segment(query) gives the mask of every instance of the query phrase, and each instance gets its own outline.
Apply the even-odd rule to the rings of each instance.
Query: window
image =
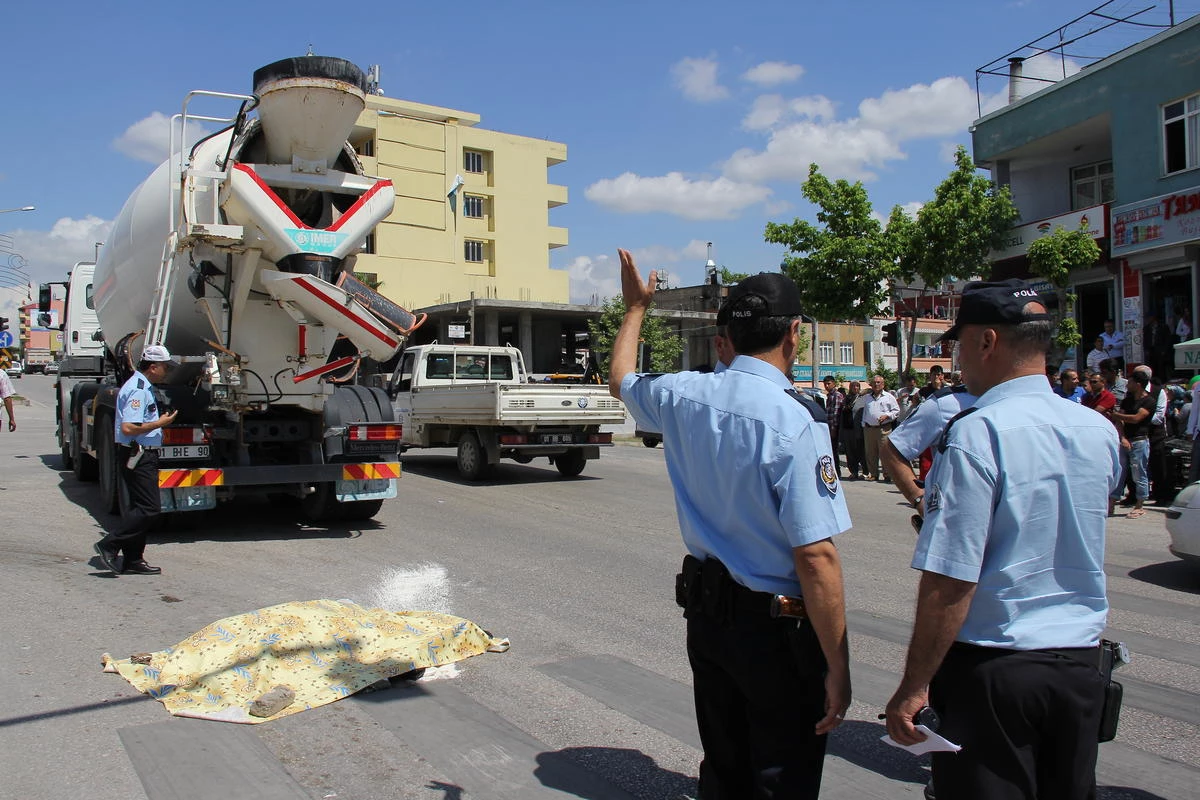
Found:
[[[464,150],[464,171],[475,173],[480,173],[484,172],[484,155],[481,151]]]
[[[821,341],[819,344],[819,363],[824,364],[829,364],[833,363],[834,345],[833,341]]]
[[[485,261],[484,256],[485,243],[477,240],[466,240],[464,243],[464,257],[467,262],[473,262],[477,263]]]
[[[401,392],[406,392],[411,391],[414,361],[414,353],[406,353],[402,359],[400,366],[398,368],[398,374],[394,376],[396,391]]]
[[[1163,108],[1165,173],[1169,174],[1200,166],[1200,93],[1166,105]]]
[[[466,195],[464,198],[463,210],[464,208],[464,216],[470,218],[482,218],[484,215],[484,197],[473,195]]]
[[[854,363],[854,347],[853,343],[842,343],[840,346],[840,363],[844,365],[849,365]]]
[[[1094,164],[1071,168],[1072,194],[1072,209],[1075,210],[1110,202],[1114,200],[1114,188],[1112,162],[1107,161]]]
[[[85,306],[89,309],[95,309],[95,300],[93,284],[86,284],[85,293]]]

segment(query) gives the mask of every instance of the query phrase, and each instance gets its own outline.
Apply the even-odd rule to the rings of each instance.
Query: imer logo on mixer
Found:
[[[294,229],[284,229],[287,234],[295,244],[306,252],[322,254],[332,254],[346,238],[345,234],[327,231]]]

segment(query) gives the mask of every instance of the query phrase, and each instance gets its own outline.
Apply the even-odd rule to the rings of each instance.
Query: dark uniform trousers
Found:
[[[814,630],[808,620],[769,617],[770,594],[754,592],[731,581],[705,581],[703,603],[694,592],[686,610],[688,654],[693,673],[696,712],[704,756],[699,769],[699,795],[702,800],[775,800],[818,797],[827,737],[814,734],[815,725],[824,715],[826,662]]]
[[[1105,681],[1099,670],[1099,649],[1048,651],[1017,651],[954,643],[930,685],[930,704],[941,716],[940,734],[963,747],[962,752],[933,754],[934,793],[939,800],[1088,800],[1095,797],[1095,768]]]
[[[117,548],[123,552],[126,563],[143,559],[147,533],[152,529],[160,514],[161,506],[158,483],[158,450],[145,450],[133,470],[125,467],[132,451],[128,446],[118,444],[118,471],[120,479],[128,490],[131,501],[123,516],[122,523],[118,530],[105,536],[101,543],[105,547]]]

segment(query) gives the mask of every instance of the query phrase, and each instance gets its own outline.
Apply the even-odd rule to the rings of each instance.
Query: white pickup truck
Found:
[[[565,478],[581,474],[587,460],[599,458],[600,447],[612,446],[612,434],[599,431],[602,425],[621,425],[625,420],[625,407],[601,385],[529,383],[520,350],[510,347],[429,344],[407,348],[389,382],[389,392],[402,430],[400,448],[456,447],[458,472],[469,481],[485,477],[503,457],[529,464],[535,457],[547,457]]]

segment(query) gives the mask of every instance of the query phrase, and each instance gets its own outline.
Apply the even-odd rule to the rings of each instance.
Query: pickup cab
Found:
[[[457,468],[462,477],[473,481],[488,476],[503,457],[525,464],[539,457],[547,457],[563,477],[579,476],[588,460],[599,458],[601,447],[612,447],[612,433],[599,431],[602,425],[621,425],[625,420],[624,404],[610,396],[606,385],[530,383],[520,350],[512,347],[429,344],[406,348],[387,387],[401,427],[401,448],[457,448]]]

